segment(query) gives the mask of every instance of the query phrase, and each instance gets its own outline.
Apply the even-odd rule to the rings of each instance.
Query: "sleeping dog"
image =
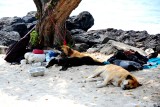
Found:
[[[129,72],[123,68],[119,66],[111,64],[109,64],[104,66],[98,67],[95,71],[95,73],[87,78],[86,81],[96,81],[98,76],[103,78],[99,78],[104,80],[103,81],[103,82],[99,84],[97,84],[98,89],[99,88],[107,86],[109,84],[113,84],[115,86],[121,87],[123,90],[137,88],[135,87],[141,86],[135,77]]]
[[[58,64],[58,66],[62,66],[63,67],[59,70],[63,70],[64,71],[68,69],[68,67],[76,66],[87,65],[105,65],[101,62],[98,62],[93,59],[92,58],[88,56],[86,56],[79,58],[79,57],[65,58],[56,59],[54,58],[50,60],[46,67],[47,68],[54,65],[54,64]]]
[[[62,58],[58,59],[53,59],[50,61],[49,62],[46,67],[47,68],[55,64],[59,64],[57,65],[62,66],[62,69],[59,70],[67,70],[68,67],[76,66],[87,65],[104,65],[103,61],[101,61],[97,59],[90,56],[88,56],[90,55],[86,53],[82,53],[76,50],[72,49],[69,47],[65,45],[62,45],[59,50],[62,52],[61,55]]]

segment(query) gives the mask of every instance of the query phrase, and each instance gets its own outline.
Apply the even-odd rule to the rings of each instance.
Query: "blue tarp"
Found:
[[[152,58],[148,60],[147,64],[144,65],[143,68],[144,69],[156,68],[159,64],[160,66],[160,57],[156,57],[158,58]]]

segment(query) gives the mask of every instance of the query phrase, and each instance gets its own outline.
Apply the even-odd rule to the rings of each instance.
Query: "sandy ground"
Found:
[[[88,82],[86,83],[82,82],[88,76],[92,74],[94,69],[98,66],[86,66],[86,65],[78,67],[74,67],[70,68],[66,71],[59,71],[60,67],[56,67],[54,66],[46,70],[45,75],[38,77],[31,77],[27,71],[34,66],[28,65],[12,65],[8,63],[3,60],[4,55],[0,55],[0,107],[159,107],[160,105],[160,67],[154,69],[138,71],[133,73],[143,85],[143,86],[130,90],[123,90],[119,87],[115,87],[111,85],[103,88],[95,88],[95,82]]]

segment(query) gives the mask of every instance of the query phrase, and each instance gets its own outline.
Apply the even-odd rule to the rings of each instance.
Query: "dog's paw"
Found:
[[[48,68],[51,66],[48,65],[44,67]]]
[[[52,65],[48,64],[50,63],[48,62],[45,67],[48,68]]]
[[[68,68],[63,68],[63,67],[59,70],[62,71],[66,71],[67,69]]]
[[[52,59],[47,63],[46,68],[48,68],[54,65],[55,63],[56,65],[56,59],[54,58]]]

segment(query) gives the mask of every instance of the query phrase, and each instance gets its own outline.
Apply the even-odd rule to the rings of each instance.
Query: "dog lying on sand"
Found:
[[[103,66],[99,67],[95,70],[95,74],[92,75],[87,78],[86,81],[96,81],[98,76],[103,77],[101,78],[105,81],[101,82],[103,83],[97,84],[98,89],[99,88],[101,88],[107,86],[109,84],[113,84],[115,86],[121,87],[123,90],[137,88],[135,87],[141,86],[141,85],[133,75],[129,72],[123,68],[119,66],[111,64],[110,64]]]
[[[101,61],[97,59],[90,56],[88,56],[90,55],[86,53],[82,53],[76,50],[72,49],[69,47],[65,45],[62,45],[59,50],[62,52],[61,55],[62,58],[56,59],[55,58],[49,61],[49,62],[46,67],[47,68],[54,65],[54,64],[58,64],[58,66],[62,66],[62,69],[59,70],[67,70],[68,67],[76,66],[87,65],[104,65],[103,61]]]
[[[64,71],[68,69],[70,67],[76,66],[87,65],[105,65],[101,62],[98,62],[94,60],[90,57],[89,56],[85,56],[80,58],[79,57],[65,58],[55,59],[55,58],[50,60],[46,67],[47,68],[54,65],[54,64],[58,64],[58,66],[62,66],[63,67],[59,70],[63,71],[62,70]]]
[[[94,61],[101,62],[101,63],[105,61],[103,59],[103,61],[99,59],[96,58],[93,54],[94,53],[90,54],[92,53],[82,52],[80,52],[76,50],[72,49],[68,46],[67,45],[63,45],[60,47],[61,53],[62,51],[61,56],[64,57],[77,57],[81,58],[86,56],[91,57]]]

